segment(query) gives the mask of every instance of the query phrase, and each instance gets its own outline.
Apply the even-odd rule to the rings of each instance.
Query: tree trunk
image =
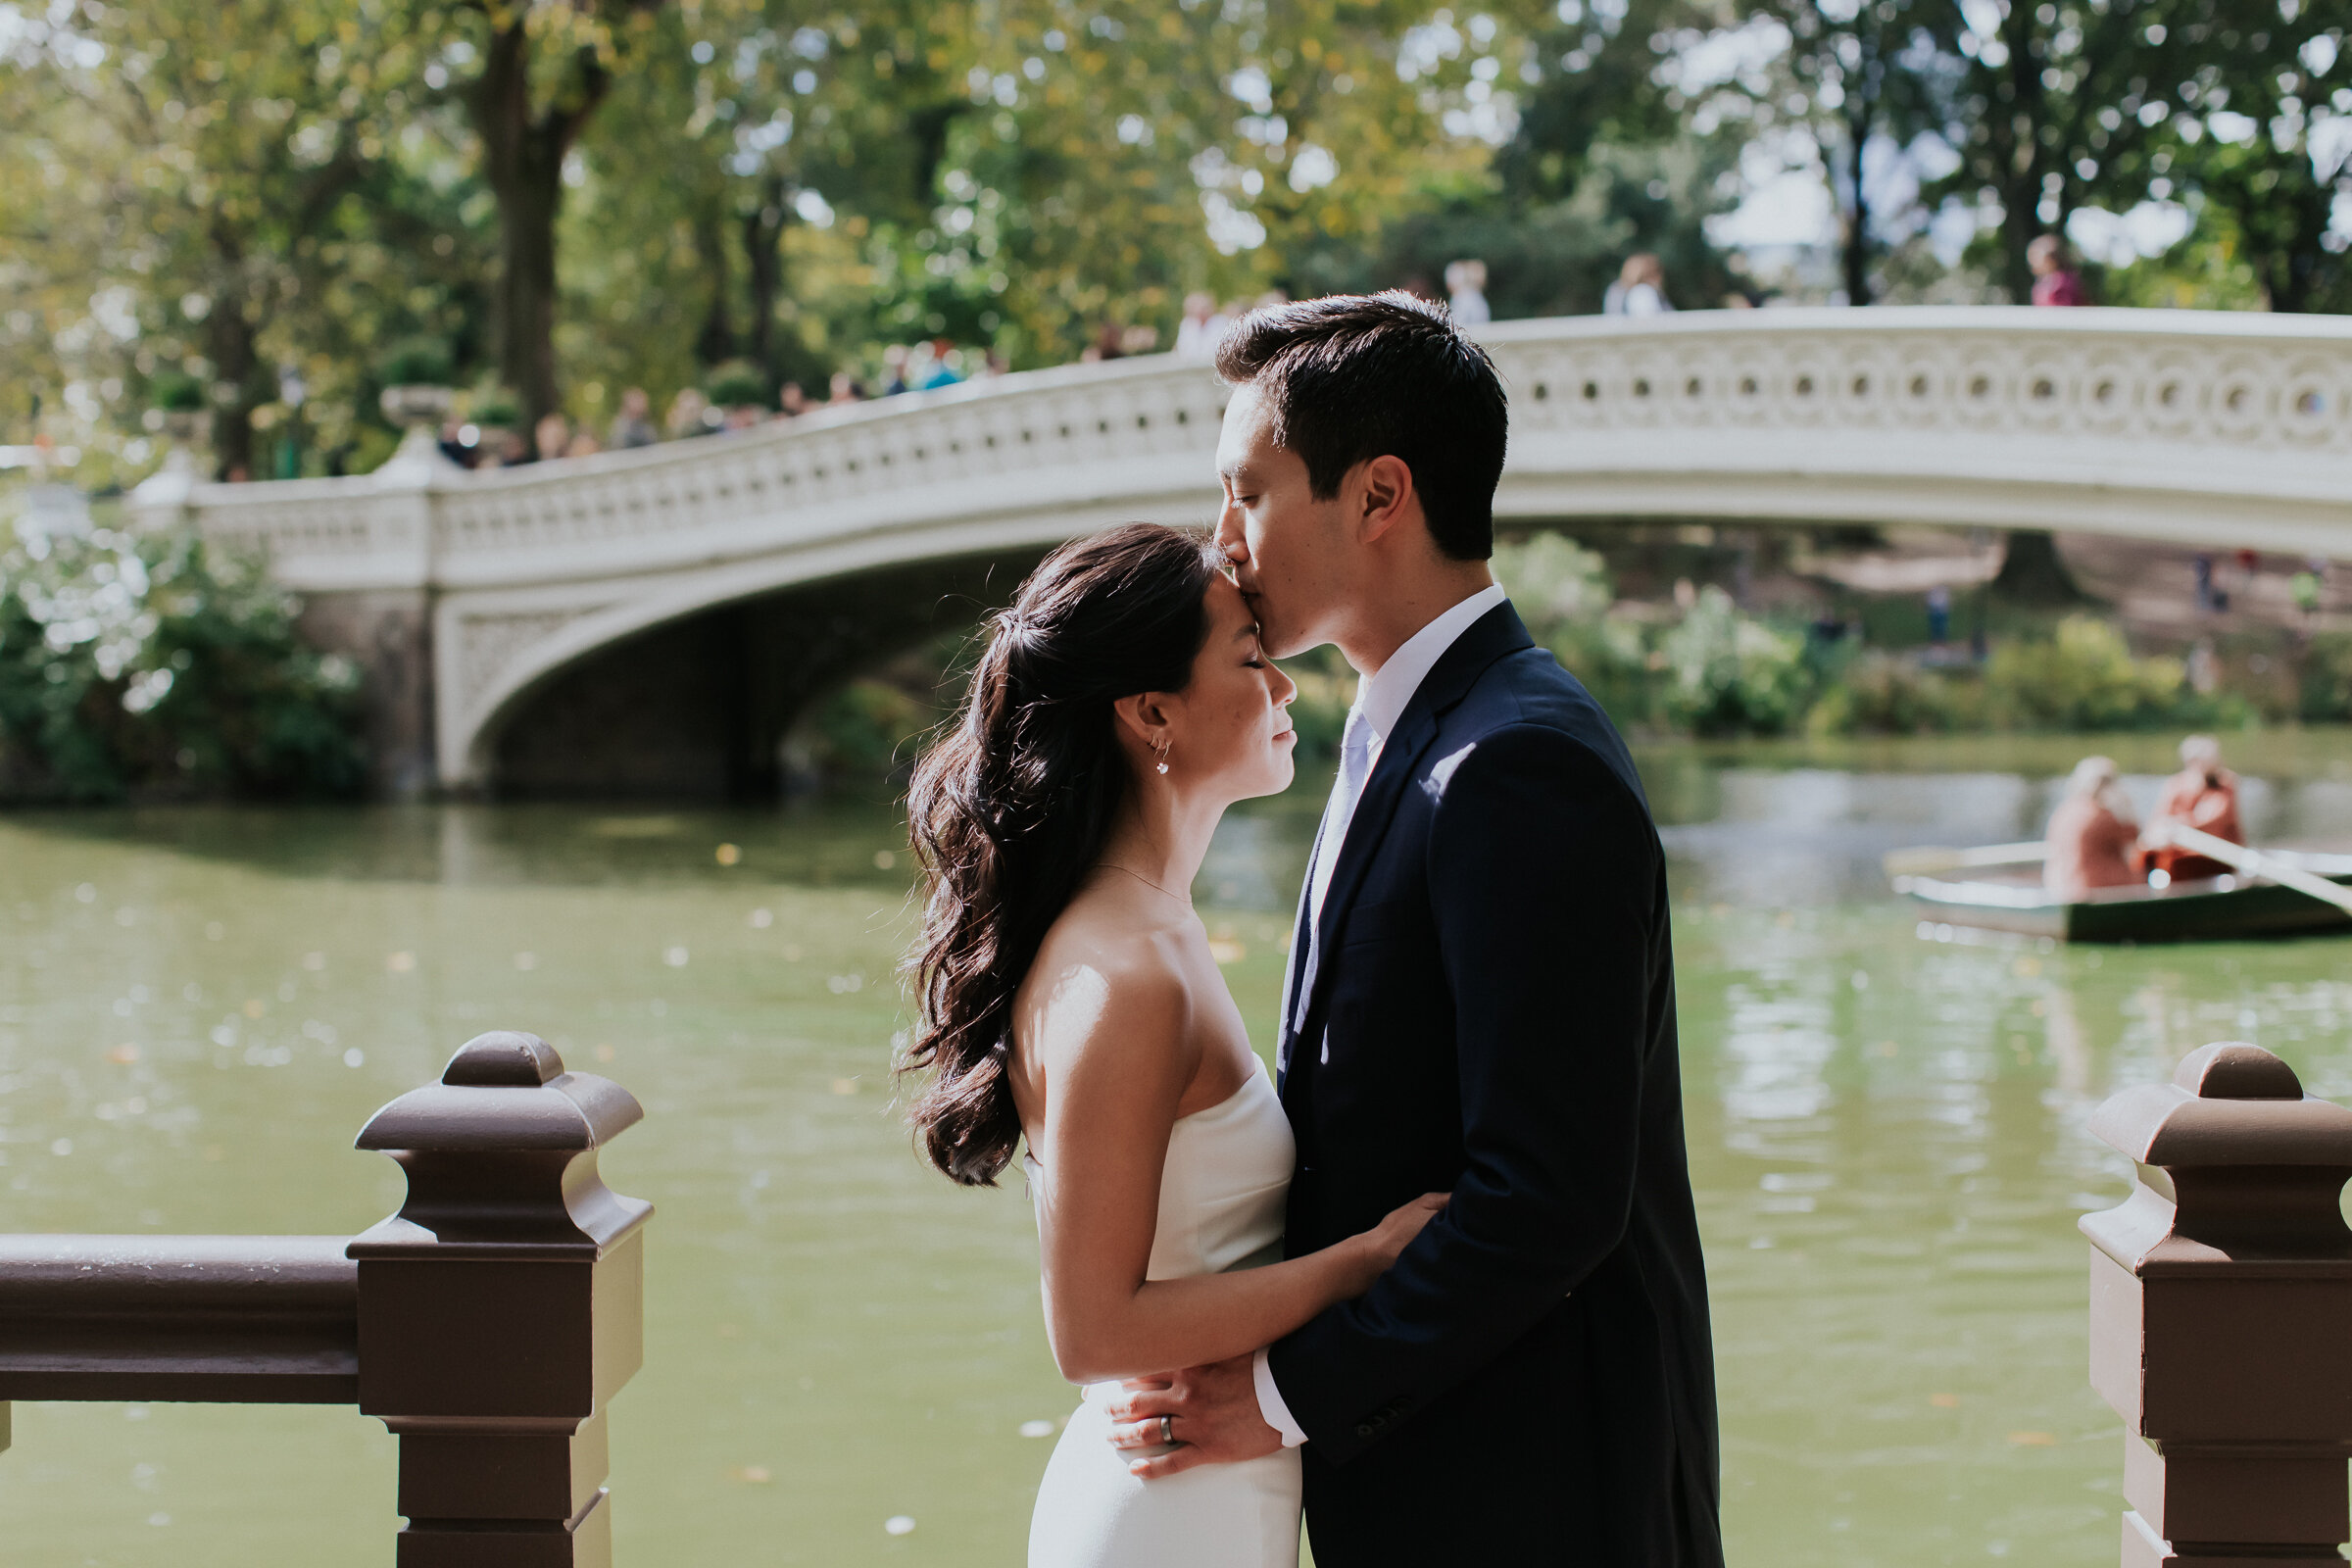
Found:
[[[2001,205],[2002,283],[2014,304],[2031,303],[2034,277],[2027,251],[2044,229],[2039,215],[2045,158],[2038,139],[2044,97],[2041,52],[2036,46],[2034,8],[2023,0],[2014,0],[2000,27],[2008,50],[2008,98],[1991,105],[1992,145],[2000,155],[2002,167],[1998,187]]]
[[[709,291],[708,305],[694,347],[696,361],[707,369],[734,358],[738,349],[732,323],[730,276],[722,213],[714,206],[697,214],[693,223],[696,251],[705,268]]]
[[[760,366],[771,398],[778,393],[783,376],[775,350],[775,318],[782,291],[781,241],[786,219],[785,186],[781,175],[771,175],[761,182],[759,205],[742,218],[742,234],[747,257],[751,313],[746,336],[748,355]]]
[[[1841,259],[1848,304],[1858,307],[1872,304],[1873,295],[1869,277],[1870,246],[1870,213],[1864,185],[1863,152],[1871,131],[1872,116],[1864,94],[1854,93],[1847,101],[1852,110],[1845,119],[1849,155],[1849,197]]]
[[[584,124],[610,88],[611,76],[588,49],[576,53],[568,79],[546,112],[533,112],[531,81],[531,46],[522,14],[518,13],[490,39],[482,73],[466,95],[469,116],[483,148],[483,172],[499,206],[502,269],[494,295],[501,373],[520,401],[526,428],[562,407],[552,344],[557,299],[557,221],[562,207],[564,163]]]
[[[211,409],[211,441],[216,461],[217,480],[267,478],[255,472],[252,416],[260,401],[255,386],[257,365],[256,328],[247,313],[245,253],[237,235],[218,220],[209,231],[218,270],[214,301],[205,324],[207,354],[213,369],[206,396]]]
[[[2078,586],[2057,551],[2053,534],[2045,530],[2011,530],[2007,533],[2002,564],[1992,583],[1992,591],[2008,603],[2055,607],[2089,603],[2089,597]]]

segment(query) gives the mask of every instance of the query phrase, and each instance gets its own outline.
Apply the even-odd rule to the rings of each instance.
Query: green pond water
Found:
[[[646,1366],[612,1410],[614,1532],[623,1564],[1018,1564],[1033,1490],[1073,1392],[1057,1381],[1042,1335],[1032,1226],[1022,1192],[961,1193],[919,1167],[894,1115],[885,1069],[903,1006],[892,969],[908,929],[906,858],[884,805],[752,813],[503,807],[341,811],[187,809],[0,815],[0,1230],[354,1233],[398,1204],[396,1168],[349,1146],[366,1117],[484,1028],[529,1028],[637,1093],[649,1113],[604,1159],[609,1181],[659,1205],[649,1240]],[[2317,1093],[2352,1099],[2352,942],[2095,951],[1932,938],[1876,875],[1875,856],[1899,843],[1999,841],[2034,832],[2080,743],[1969,741],[1872,746],[1653,750],[1642,759],[1673,857],[1689,1129],[1716,1310],[1732,1559],[1742,1566],[2114,1561],[2122,1436],[2083,1381],[2085,1250],[2074,1219],[2122,1196],[2128,1168],[2082,1130],[2092,1105],[2213,1038],[2251,1039],[2287,1056]],[[391,1560],[394,1443],[352,1409],[21,1404],[0,1472],[0,1558],[11,1564],[382,1564]],[[1314,782],[1229,818],[1197,893],[1260,1045],[1277,1003],[1282,938],[1321,791]],[[2352,844],[2352,743],[2309,731],[2233,742],[2257,837]],[[2107,745],[2151,792],[2165,750],[2153,741]]]

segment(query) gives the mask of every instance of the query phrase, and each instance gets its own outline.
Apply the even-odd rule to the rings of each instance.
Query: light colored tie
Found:
[[[1334,868],[1366,781],[1372,736],[1368,717],[1359,707],[1350,710],[1344,731],[1339,768],[1317,845],[1309,920],[1317,926]]]
[[[1299,983],[1296,995],[1285,996],[1286,1013],[1291,1013],[1293,1031],[1301,1026],[1307,998],[1311,996],[1317,965],[1316,940],[1325,897],[1353,814],[1367,781],[1373,736],[1367,715],[1360,708],[1351,709],[1344,732],[1338,772],[1316,842],[1308,886],[1306,940],[1308,950],[1298,973]]]

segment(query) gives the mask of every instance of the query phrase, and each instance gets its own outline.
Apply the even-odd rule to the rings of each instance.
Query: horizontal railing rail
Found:
[[[642,1230],[652,1205],[612,1193],[596,1174],[597,1152],[643,1113],[627,1092],[603,1078],[568,1073],[553,1049],[531,1035],[496,1032],[466,1043],[438,1081],[386,1104],[360,1133],[359,1148],[388,1152],[410,1178],[403,1209],[360,1236],[0,1236],[0,1450],[11,1441],[11,1400],[353,1404],[400,1437],[398,1568],[600,1568],[612,1561],[605,1408],[642,1360]]]
[[[349,1237],[0,1235],[0,1400],[103,1400],[266,1403],[352,1403],[358,1399],[359,1265],[346,1254]]]

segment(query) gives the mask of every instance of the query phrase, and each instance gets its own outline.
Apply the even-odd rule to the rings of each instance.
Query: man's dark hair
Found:
[[[1484,560],[1493,554],[1493,500],[1505,458],[1508,414],[1504,391],[1488,354],[1457,331],[1443,309],[1406,293],[1394,291],[1373,296],[1340,296],[1261,307],[1236,323],[1219,346],[1215,367],[1226,382],[1255,386],[1273,410],[1275,441],[1304,460],[1313,496],[1333,498],[1347,472],[1360,463],[1387,454],[1402,461],[1411,472],[1434,541],[1446,556],[1459,560]]]

